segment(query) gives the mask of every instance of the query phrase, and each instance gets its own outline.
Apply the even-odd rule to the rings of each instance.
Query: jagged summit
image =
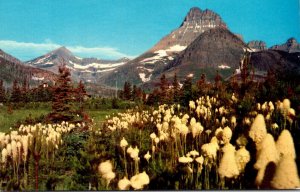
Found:
[[[300,52],[300,45],[295,38],[292,37],[290,38],[286,41],[287,42],[281,45],[275,45],[270,48],[271,49],[275,50],[279,50],[291,53],[296,52]]]
[[[185,24],[183,23],[189,22],[195,20],[201,16],[202,11],[201,9],[197,7],[193,7],[193,9],[192,7],[186,16],[184,20],[180,26],[182,26]]]
[[[200,25],[202,24],[207,25],[215,25],[218,27],[222,27],[227,28],[226,24],[224,23],[219,15],[211,10],[207,9],[206,8],[203,12],[200,8],[196,7],[192,7],[186,16],[184,20],[180,26],[181,27],[190,23],[196,23]]]
[[[201,9],[197,7],[192,7],[185,17],[184,20],[178,29],[176,29],[166,36],[153,47],[150,51],[154,52],[158,50],[170,48],[170,47],[178,45],[179,47],[180,45],[183,50],[185,48],[192,42],[202,33],[210,29],[218,27],[225,28],[227,28],[227,25],[223,21],[219,15],[211,10],[205,9],[207,10],[202,11]]]
[[[265,42],[264,41],[254,40],[249,42],[247,43],[249,44],[247,44],[252,51],[260,51],[267,50],[267,46]]]

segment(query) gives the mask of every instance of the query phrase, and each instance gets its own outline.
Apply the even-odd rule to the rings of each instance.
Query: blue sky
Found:
[[[95,57],[103,59],[114,59],[122,57],[132,57],[137,56],[149,49],[163,37],[178,27],[191,7],[198,7],[202,9],[211,9],[219,14],[232,32],[241,34],[246,42],[253,40],[264,40],[269,48],[271,45],[284,43],[290,37],[294,37],[300,42],[300,0],[0,0],[0,48],[22,60],[28,60],[46,53],[62,45],[70,49],[75,55],[83,57]]]

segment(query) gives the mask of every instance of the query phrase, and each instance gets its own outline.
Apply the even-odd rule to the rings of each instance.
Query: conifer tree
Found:
[[[4,86],[3,81],[4,80],[0,80],[0,103],[2,103],[6,101],[6,95]]]
[[[125,100],[130,100],[131,98],[131,84],[130,83],[126,81],[124,84],[123,93],[124,95],[123,96]]]
[[[21,90],[18,84],[18,81],[16,80],[14,80],[12,90],[10,101],[13,102],[20,102],[21,98]]]
[[[181,90],[182,90],[182,97],[181,101],[182,105],[188,105],[189,102],[192,98],[192,79],[191,77],[187,77],[183,83],[183,86]]]
[[[173,100],[174,102],[178,102],[179,101],[180,93],[180,87],[179,82],[177,78],[177,74],[175,72],[172,84]]]
[[[86,90],[85,89],[84,85],[80,79],[80,81],[78,85],[78,86],[75,91],[76,95],[76,101],[79,102],[80,109],[82,112],[82,106],[84,99],[84,98],[87,94]]]
[[[74,94],[74,90],[71,84],[70,72],[68,68],[63,64],[62,66],[59,66],[59,76],[56,82],[53,93],[52,107],[52,111],[49,115],[48,117],[50,121],[57,123],[57,122],[66,121],[70,121],[74,120],[76,112],[74,104],[75,99]]]
[[[202,73],[199,80],[197,81],[196,85],[198,90],[198,94],[201,95],[206,93],[206,75],[203,73]]]
[[[169,95],[167,95],[168,87],[168,82],[165,76],[165,74],[163,74],[160,79],[159,87],[160,89],[160,100],[164,103],[168,100],[167,96]]]
[[[29,97],[28,90],[29,92],[29,83],[26,77],[25,79],[24,77],[23,82],[21,89],[21,94],[22,92],[21,97],[21,101],[26,102],[28,101]]]
[[[132,99],[133,101],[137,100],[138,96],[137,94],[139,93],[137,93],[138,89],[137,91],[137,86],[135,85],[133,85],[132,94]]]

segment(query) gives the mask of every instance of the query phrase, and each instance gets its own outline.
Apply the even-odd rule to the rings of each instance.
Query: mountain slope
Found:
[[[300,76],[300,52],[289,53],[284,51],[276,50],[264,50],[266,51],[256,52],[251,54],[251,59],[250,64],[254,66],[257,70],[263,71],[267,71],[271,70],[277,72],[277,73],[288,74],[292,72],[294,72]]]
[[[2,50],[0,48],[0,79],[3,80],[6,85],[11,85],[14,80],[18,80],[19,82],[23,82],[25,78],[29,81],[30,85],[33,85],[39,83],[40,81],[47,82],[53,82],[56,78],[57,77],[54,73],[40,69],[25,65],[21,61],[14,57],[6,53]]]
[[[195,40],[199,35],[208,30],[216,27],[223,28],[227,28],[226,24],[222,20],[220,16],[212,11],[208,10],[202,10],[198,8],[191,8],[184,20],[178,29],[176,29],[169,34],[164,37],[155,45],[150,49],[140,56],[111,72],[100,77],[99,81],[105,84],[109,85],[113,85],[115,81],[120,82],[118,83],[121,87],[125,81],[129,81],[135,84],[138,84],[148,82],[163,71],[166,64],[173,60],[176,56]]]
[[[96,83],[95,77],[103,75],[102,74],[113,70],[117,67],[122,65],[129,61],[129,59],[125,58],[120,59],[115,61],[105,60],[101,60],[94,58],[82,58],[74,56],[71,51],[64,47],[61,47],[44,55],[34,59],[26,62],[28,65],[33,66],[37,68],[44,69],[53,72],[57,74],[58,72],[58,66],[64,62],[71,71],[72,79],[76,81],[82,80],[85,82],[91,82]]]
[[[164,67],[163,73],[166,75],[167,79],[171,80],[176,72],[178,79],[182,81],[188,75],[194,74],[194,79],[198,79],[202,73],[205,73],[208,80],[212,81],[215,75],[217,70],[218,70],[223,78],[225,78],[232,74],[232,72],[239,68],[239,63],[243,55],[245,50],[247,49],[247,45],[238,37],[225,28],[214,28],[216,29],[211,29],[203,33],[187,47],[184,51],[179,54],[177,58]],[[153,81],[148,83],[143,86],[145,87],[150,87],[160,80],[159,79],[160,75],[158,75]]]

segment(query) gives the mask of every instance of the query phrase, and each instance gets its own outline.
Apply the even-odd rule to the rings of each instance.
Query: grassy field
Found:
[[[32,118],[37,118],[50,112],[50,109],[45,108],[31,109],[17,109],[12,111],[12,113],[8,113],[7,108],[8,107],[3,106],[1,107],[0,108],[0,132],[8,132],[10,127],[12,127],[18,123],[19,122],[23,121],[31,115]],[[93,120],[94,118],[94,123],[99,127],[104,120],[107,115],[110,115],[114,113],[117,113],[121,110],[115,109],[106,109],[104,110],[93,110],[87,111],[87,112]]]
[[[109,115],[115,114],[119,112],[123,112],[121,110],[117,109],[106,109],[104,110],[93,110],[87,111],[87,112],[92,119],[93,119],[96,126],[101,126],[102,122],[104,121],[106,116]]]
[[[7,111],[7,107],[1,107],[0,110],[0,131],[3,132],[8,132],[10,127],[14,126],[18,121],[23,121],[31,115],[32,118],[36,118],[42,116],[40,115],[45,115],[50,111],[46,109],[23,109],[13,110],[12,113],[8,113]]]

